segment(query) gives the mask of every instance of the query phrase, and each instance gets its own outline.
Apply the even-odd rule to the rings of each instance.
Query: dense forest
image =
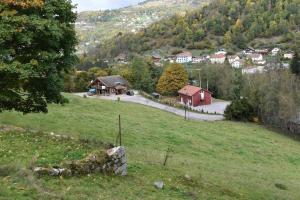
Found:
[[[294,48],[299,46],[300,4],[300,0],[218,0],[214,0],[209,4],[200,9],[184,15],[176,15],[170,18],[162,20],[153,24],[136,34],[119,34],[113,39],[106,42],[99,46],[95,53],[103,58],[107,58],[114,57],[122,52],[127,52],[142,53],[149,50],[161,48],[167,46],[190,49],[214,49],[222,46],[232,51],[244,48],[248,45],[256,47],[269,47],[276,44],[282,48]]]

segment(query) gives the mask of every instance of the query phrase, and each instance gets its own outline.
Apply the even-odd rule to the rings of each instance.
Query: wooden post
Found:
[[[185,118],[184,118],[186,121],[186,113],[187,107],[185,102]]]
[[[163,166],[166,166],[168,158],[169,158],[170,148],[168,148],[166,152],[165,158],[164,161]]]
[[[120,139],[119,143],[120,141],[120,147],[122,144],[121,131],[121,115],[119,115],[119,141]]]
[[[185,116],[184,118],[186,121],[187,117],[187,102],[188,100],[187,99],[189,98],[185,99]],[[184,97],[188,97],[188,93],[186,91],[186,96]]]

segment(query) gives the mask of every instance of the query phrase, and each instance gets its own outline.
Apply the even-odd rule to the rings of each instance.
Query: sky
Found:
[[[136,3],[141,2],[144,0],[72,0],[73,4],[78,4],[77,6],[77,10],[78,12],[92,10],[97,10],[114,9],[124,7],[131,5],[138,4]]]

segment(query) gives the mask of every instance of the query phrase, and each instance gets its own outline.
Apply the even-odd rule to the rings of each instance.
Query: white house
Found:
[[[264,72],[264,66],[259,66],[255,67],[249,67],[242,69],[242,74],[251,74],[260,73]]]
[[[258,54],[252,53],[254,54],[249,54],[247,57],[252,60],[253,63],[257,63],[263,61],[263,57],[262,54]]]
[[[272,49],[271,54],[272,52],[272,56],[276,56],[280,51],[280,49],[276,47],[277,48]]]
[[[259,54],[266,55],[268,54],[269,50],[267,49],[255,49],[254,52]]]
[[[176,63],[185,63],[192,62],[192,53],[187,51],[180,53],[176,55]]]
[[[259,65],[265,65],[266,64],[266,60],[262,60],[254,62]]]
[[[237,61],[233,61],[231,64],[232,67],[237,69],[241,68],[243,64],[242,60],[235,60]]]
[[[240,60],[239,56],[235,55],[231,56],[226,57],[228,58],[228,62],[231,64],[236,61],[239,61]]]
[[[293,59],[294,55],[294,52],[290,51],[286,52],[285,52],[283,56],[285,59]]]
[[[282,63],[282,67],[285,69],[289,69],[290,68],[290,64],[288,63]]]
[[[202,56],[196,56],[192,58],[192,63],[200,63],[205,61],[206,59],[206,57]]]
[[[226,58],[225,54],[214,54],[210,56],[210,62],[213,64],[222,64],[224,63]]]
[[[251,48],[253,47],[250,47],[246,48],[244,51],[243,49],[243,54],[247,55],[251,54],[255,52],[255,49]]]

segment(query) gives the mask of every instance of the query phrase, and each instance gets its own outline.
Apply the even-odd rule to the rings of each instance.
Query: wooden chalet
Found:
[[[109,95],[113,94],[117,95],[124,94],[127,92],[128,88],[128,81],[121,76],[117,75],[113,76],[98,77],[93,81],[92,81],[89,87],[92,89],[96,89],[96,94],[101,95]]]

